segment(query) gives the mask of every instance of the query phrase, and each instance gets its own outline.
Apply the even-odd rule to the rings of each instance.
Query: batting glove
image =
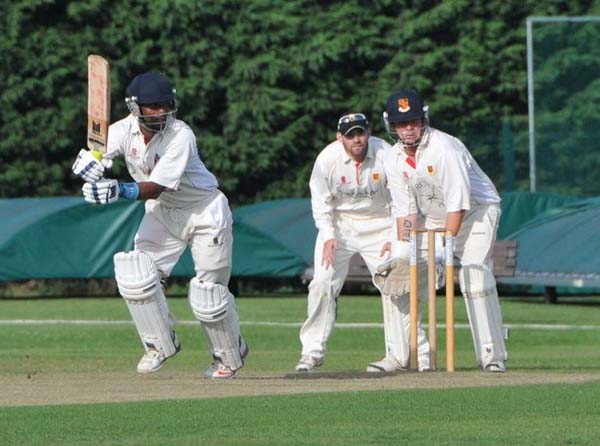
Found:
[[[82,178],[84,181],[92,183],[99,181],[104,174],[105,169],[109,169],[112,167],[113,163],[111,159],[101,159],[101,161],[95,158],[91,151],[85,149],[81,149],[72,167],[72,170],[74,174]]]
[[[107,204],[112,203],[118,200],[120,194],[120,190],[118,181],[113,179],[105,179],[92,183],[87,182],[83,185],[82,190],[85,201],[94,204]]]

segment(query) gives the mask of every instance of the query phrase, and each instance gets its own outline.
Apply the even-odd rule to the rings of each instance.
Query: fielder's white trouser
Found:
[[[480,366],[484,367],[493,362],[506,360],[508,355],[505,345],[502,326],[502,317],[495,280],[492,271],[492,251],[496,236],[501,211],[499,205],[482,205],[469,210],[466,214],[455,242],[455,256],[460,260],[461,268],[459,274],[460,287],[465,302],[474,344],[477,362]]]
[[[347,216],[336,215],[334,226],[338,247],[335,252],[335,263],[326,270],[322,263],[323,248],[325,241],[320,233],[316,240],[314,256],[314,276],[309,285],[307,317],[299,332],[302,345],[302,355],[309,355],[322,360],[326,352],[326,343],[333,331],[336,318],[337,298],[340,293],[349,270],[350,260],[355,253],[360,253],[372,275],[385,259],[380,256],[381,249],[385,242],[389,241],[392,225],[392,218],[353,219]],[[395,302],[387,302],[384,298],[384,329],[386,345],[386,352],[392,353],[405,351],[408,356],[408,339],[409,327],[407,322],[408,318],[403,315],[403,305]],[[421,328],[419,339],[424,346],[419,355],[424,364],[429,361],[429,345]],[[405,305],[409,305],[407,296]],[[404,356],[399,352],[400,359]]]
[[[157,200],[147,200],[146,205],[146,212],[135,237],[135,249],[148,253],[155,263],[162,277],[168,276],[188,245],[190,245],[196,273],[193,282],[210,284],[220,291],[213,298],[211,293],[193,293],[190,288],[190,303],[196,318],[200,320],[204,330],[213,356],[223,356],[220,350],[227,350],[230,346],[221,347],[219,339],[215,342],[211,335],[213,327],[219,325],[215,315],[202,316],[203,308],[209,313],[210,302],[217,302],[222,297],[223,303],[227,303],[228,312],[236,321],[227,318],[225,322],[233,331],[239,333],[239,319],[233,303],[233,297],[227,288],[230,277],[233,240],[232,231],[232,215],[226,198],[219,190],[206,192],[206,197],[193,207],[184,209],[164,206]],[[232,369],[239,368],[237,360],[231,360]],[[192,296],[205,296],[197,299]]]

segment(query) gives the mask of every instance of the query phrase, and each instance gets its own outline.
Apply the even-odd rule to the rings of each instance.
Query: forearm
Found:
[[[165,187],[153,182],[142,182],[138,184],[140,190],[139,195],[137,199],[139,200],[156,199],[165,189]]]
[[[165,187],[153,182],[142,182],[138,183],[119,183],[120,194],[123,198],[131,200],[145,200],[158,198],[159,195],[164,191]]]
[[[446,225],[445,227],[447,231],[451,231],[453,236],[457,236],[461,226],[465,211],[461,210],[462,211],[450,212],[446,213]]]
[[[411,230],[416,227],[417,214],[413,214],[405,217],[401,217],[396,219],[397,227],[397,239],[401,241],[409,241],[410,235]]]

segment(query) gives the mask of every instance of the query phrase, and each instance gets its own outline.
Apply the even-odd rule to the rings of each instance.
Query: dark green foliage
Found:
[[[510,117],[516,149],[516,186],[522,190],[528,187],[526,121],[525,18],[529,15],[583,15],[594,12],[592,1],[466,1],[376,1],[240,0],[210,1],[19,0],[4,3],[0,74],[0,197],[79,194],[80,182],[71,176],[70,167],[77,150],[85,144],[86,108],[86,58],[89,53],[100,53],[111,61],[113,121],[125,116],[125,88],[133,76],[147,70],[160,70],[170,77],[177,89],[180,103],[179,117],[196,129],[199,149],[208,167],[218,175],[222,188],[235,204],[278,197],[307,196],[311,166],[318,151],[334,138],[336,118],[348,109],[364,111],[370,116],[376,135],[385,135],[380,116],[386,96],[401,85],[420,88],[431,107],[433,125],[462,137],[497,185],[502,184],[501,153],[502,116]],[[114,176],[124,178],[123,164],[118,164]],[[580,126],[593,125],[584,119]]]

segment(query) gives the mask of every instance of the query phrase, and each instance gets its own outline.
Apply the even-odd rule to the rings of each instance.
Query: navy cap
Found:
[[[339,119],[338,124],[338,131],[344,135],[348,134],[352,129],[359,128],[366,132],[369,130],[369,124],[367,119],[365,115],[361,113],[350,113],[344,115]]]
[[[175,100],[175,91],[166,77],[160,73],[152,72],[146,72],[135,77],[128,87],[127,92],[130,97],[135,97],[135,102],[139,105],[162,104],[169,104]]]
[[[390,95],[386,103],[385,110],[387,114],[387,119],[389,123],[395,123],[411,121],[415,119],[423,118],[425,114],[426,108],[420,95],[418,92],[412,89],[403,89],[395,92]]]

